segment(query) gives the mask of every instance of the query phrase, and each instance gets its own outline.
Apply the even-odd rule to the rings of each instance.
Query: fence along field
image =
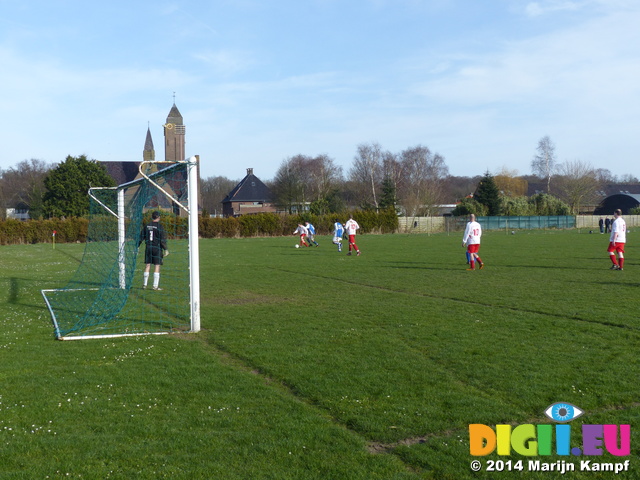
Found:
[[[1,246],[1,365],[0,463],[6,476],[109,478],[417,478],[441,479],[496,478],[487,472],[471,474],[468,424],[552,424],[543,412],[552,402],[570,402],[586,412],[570,424],[631,424],[631,445],[635,452],[639,439],[633,426],[638,416],[638,348],[640,344],[636,269],[638,264],[634,230],[629,236],[625,272],[609,271],[605,236],[575,231],[485,233],[481,252],[486,268],[467,273],[460,235],[360,235],[361,257],[339,255],[327,236],[318,238],[320,248],[294,249],[295,237],[201,240],[202,328],[200,334],[66,343],[53,341],[53,329],[39,294],[40,289],[64,284],[79,263],[83,245]],[[571,472],[562,477],[546,472],[529,472],[525,478],[608,478],[592,472]],[[630,472],[622,472],[615,478],[639,478],[634,456]],[[495,453],[481,460],[519,460],[522,456],[499,457]],[[549,456],[536,459],[578,461],[576,457]],[[617,461],[606,454],[599,461]]]

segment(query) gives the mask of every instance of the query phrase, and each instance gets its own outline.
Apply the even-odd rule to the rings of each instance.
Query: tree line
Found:
[[[469,177],[450,175],[444,156],[423,145],[409,147],[399,152],[388,151],[376,142],[358,144],[351,166],[346,172],[327,154],[313,156],[298,154],[283,160],[272,179],[261,179],[270,187],[279,210],[290,214],[308,210],[316,216],[356,209],[377,211],[392,208],[399,214],[413,217],[435,215],[443,204],[457,204],[454,214],[475,213],[479,215],[549,215],[578,214],[585,205],[591,205],[598,200],[597,192],[608,184],[637,184],[639,179],[629,174],[618,177],[606,169],[594,167],[580,159],[558,163],[553,141],[547,135],[539,141],[531,162],[531,175],[522,175],[505,167],[502,171]],[[59,164],[49,164],[37,159],[25,160],[6,170],[0,170],[0,203],[3,219],[7,208],[23,203],[29,207],[31,218],[47,218],[87,215],[89,207],[87,192],[89,186],[114,186],[114,181],[99,162],[82,155],[77,157],[69,156]],[[222,210],[221,202],[240,180],[219,176],[201,179],[200,192],[203,211],[209,214],[219,214]],[[529,197],[527,191],[530,182],[543,184],[545,191]]]
[[[413,217],[435,215],[442,204],[458,204],[454,214],[464,214],[471,212],[481,215],[555,215],[579,214],[587,206],[595,206],[602,198],[599,191],[612,184],[636,184],[640,182],[634,175],[626,174],[618,177],[605,168],[595,168],[588,163],[576,159],[558,163],[553,141],[547,135],[539,141],[531,162],[531,175],[522,175],[505,167],[493,174],[488,172],[471,177],[450,175],[444,157],[421,144],[396,153],[385,150],[376,142],[359,144],[351,166],[346,173],[329,155],[308,156],[300,154],[284,159],[273,178],[264,182],[272,189],[275,202],[281,210],[291,213],[298,212],[306,205],[314,215],[341,211],[346,208],[371,209],[376,210],[394,207],[399,214]],[[204,204],[209,211],[220,210],[219,205],[226,195],[241,179],[231,180],[224,177],[215,177],[203,181]],[[528,197],[529,183],[544,185],[544,190]]]
[[[16,166],[0,172],[0,201],[3,217],[6,213],[6,208],[11,208],[23,203],[28,206],[30,218],[34,219],[64,217],[80,217],[89,214],[89,198],[87,193],[90,186],[115,186],[114,181],[103,166],[94,160],[89,160],[85,154],[77,157],[69,156],[62,162],[58,164],[49,164],[37,159],[26,160],[19,162]]]

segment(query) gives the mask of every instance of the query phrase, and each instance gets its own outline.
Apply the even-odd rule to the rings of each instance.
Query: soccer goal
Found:
[[[51,314],[56,338],[63,340],[99,338],[184,332],[198,332],[200,328],[200,300],[198,230],[197,157],[192,157],[182,162],[142,162],[139,168],[140,174],[137,180],[113,188],[99,187],[89,189],[90,214],[85,249],[78,269],[64,288],[41,291]],[[143,288],[143,273],[145,266],[145,243],[143,239],[143,229],[155,211],[160,212],[160,223],[164,230],[169,254],[163,258],[159,289]],[[155,271],[152,264],[150,276]]]

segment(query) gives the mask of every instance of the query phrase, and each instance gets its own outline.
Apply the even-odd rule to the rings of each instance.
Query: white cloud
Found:
[[[246,70],[256,63],[250,54],[243,52],[222,49],[215,51],[202,51],[191,54],[193,58],[207,65],[217,73],[227,75],[232,75]]]
[[[636,11],[638,7],[637,0],[541,0],[527,3],[524,9],[525,14],[530,17],[538,17],[559,12],[578,12],[576,11],[609,13],[618,12],[624,10]]]
[[[640,11],[633,13],[628,12],[596,19],[570,29],[562,29],[550,34],[506,43],[490,52],[464,56],[452,55],[441,62],[453,66],[427,81],[414,85],[415,91],[435,101],[466,106],[476,106],[504,102],[525,102],[557,101],[561,104],[585,101],[584,95],[597,96],[608,98],[629,95],[629,101],[637,97],[638,88],[636,80],[640,75],[640,54],[633,46],[640,44],[640,30],[636,29],[640,21]]]
[[[528,16],[535,17],[559,11],[574,11],[582,8],[589,2],[562,1],[554,0],[547,0],[549,1],[537,2],[531,2],[526,5],[525,12]]]

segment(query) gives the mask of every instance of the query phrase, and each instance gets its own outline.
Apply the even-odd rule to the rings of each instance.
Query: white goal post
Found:
[[[186,209],[180,202],[167,192],[142,171],[142,166],[151,163],[175,163],[173,162],[162,162],[146,161],[142,162],[138,168],[139,173],[171,200],[175,201],[178,206],[186,211],[189,216],[189,268],[191,316],[191,332],[195,333],[200,331],[200,254],[198,228],[198,163],[199,159],[196,155],[186,160],[188,164],[187,172],[188,196],[189,198]]]
[[[98,222],[108,226],[110,217],[113,227],[111,237],[112,250],[113,282],[96,280],[86,281],[86,271],[96,272],[109,269],[108,265],[101,264],[99,269],[82,268],[86,257],[89,262],[96,258],[95,249],[87,256],[89,245],[109,245],[109,238],[92,242],[88,238],[82,264],[66,288],[42,290],[42,295],[51,314],[57,340],[67,340],[165,334],[175,330],[177,325],[174,321],[147,319],[144,327],[126,327],[122,330],[117,322],[107,329],[99,326],[112,324],[107,313],[102,314],[105,305],[119,317],[118,321],[130,317],[119,315],[118,309],[131,302],[132,287],[133,275],[138,256],[135,245],[140,243],[131,227],[141,221],[141,212],[138,206],[135,222],[130,216],[131,210],[126,204],[125,191],[137,195],[149,188],[156,192],[157,198],[166,197],[171,205],[187,213],[187,224],[180,227],[188,237],[188,242],[182,244],[178,258],[183,259],[182,281],[174,281],[184,293],[185,303],[170,302],[167,314],[176,319],[178,314],[182,320],[179,330],[195,333],[200,331],[200,290],[198,212],[198,156],[193,156],[183,161],[144,161],[139,164],[140,178],[116,187],[90,187],[88,194],[96,208],[102,212]],[[161,297],[155,296],[153,301],[147,304],[147,310],[160,312],[161,305],[158,301]],[[182,179],[178,191],[175,183],[166,183],[167,174]],[[114,298],[122,306],[111,309],[111,303],[105,304],[106,299]],[[150,164],[168,164],[150,174]],[[134,305],[140,305],[140,295],[136,292]],[[95,301],[90,298],[92,292],[98,292]],[[100,259],[110,257],[98,254]],[[186,203],[184,198],[185,186],[187,196]],[[170,325],[167,330],[161,325]],[[185,267],[188,260],[188,274]],[[167,187],[159,186],[158,181]],[[170,294],[164,298],[173,298]],[[82,297],[79,302],[74,299]]]
[[[190,290],[191,328],[190,332],[195,333],[200,331],[200,287],[199,254],[198,211],[198,164],[199,160],[198,156],[193,156],[186,160],[188,164],[188,204],[186,208],[180,202],[158,185],[148,176],[143,171],[143,165],[153,163],[167,163],[171,164],[176,162],[162,161],[143,161],[139,166],[139,170],[140,174],[171,200],[176,202],[177,205],[188,213],[189,223],[189,254]]]

